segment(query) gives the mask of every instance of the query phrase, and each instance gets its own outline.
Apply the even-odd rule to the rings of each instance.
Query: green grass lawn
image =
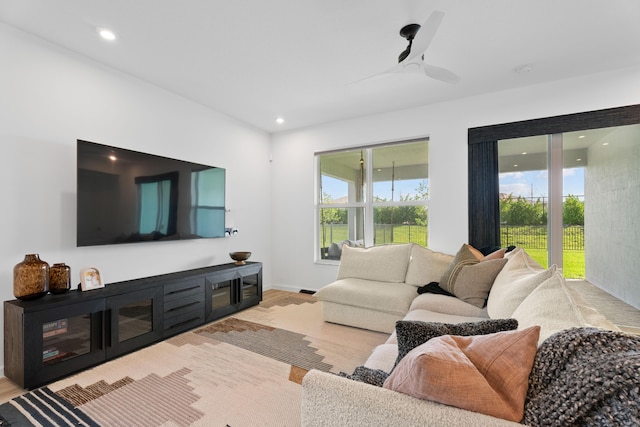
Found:
[[[391,234],[391,226],[377,226],[375,241],[377,245],[388,244],[396,244],[413,242],[421,245],[427,248],[428,234],[428,230],[426,226],[406,225],[395,225]],[[584,250],[565,250],[563,253],[563,274],[566,278],[579,279],[584,279],[585,271]],[[330,233],[328,225],[326,238],[327,242],[324,246],[329,246],[331,242],[339,242],[348,238],[347,224],[334,224]],[[546,268],[548,267],[547,256],[547,249],[540,249],[528,248],[526,244],[519,245],[526,250],[536,261]],[[544,241],[542,242],[546,247],[546,231],[540,238]],[[571,230],[565,230],[566,233]],[[332,236],[332,240],[328,239]]]
[[[563,253],[563,274],[565,278],[580,279],[584,279],[585,273],[584,251],[573,251],[565,250]],[[547,257],[547,249],[532,249],[524,248],[527,253],[544,267],[548,268]]]

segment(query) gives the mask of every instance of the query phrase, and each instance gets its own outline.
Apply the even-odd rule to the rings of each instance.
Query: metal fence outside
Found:
[[[507,225],[503,224],[501,227],[501,246],[505,247],[513,245],[533,249],[548,249],[547,226],[543,225],[537,226],[521,226]],[[584,250],[584,226],[565,226],[563,232],[563,250]]]
[[[548,249],[547,229],[546,225],[534,226],[518,226],[502,224],[501,229],[501,246],[505,247],[513,245],[533,249]],[[428,227],[408,224],[375,224],[375,245],[412,242],[427,246],[428,236]],[[584,226],[566,226],[563,231],[563,249],[568,250],[584,250]],[[337,242],[348,239],[348,224],[326,224],[326,236],[327,246],[332,242]]]

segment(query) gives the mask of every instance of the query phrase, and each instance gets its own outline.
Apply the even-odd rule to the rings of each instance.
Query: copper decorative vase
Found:
[[[70,267],[63,263],[56,263],[50,267],[49,280],[49,291],[53,294],[58,294],[65,293],[69,291],[71,287],[71,276]]]
[[[40,259],[38,254],[27,254],[22,262],[18,263],[14,268],[14,296],[19,299],[24,300],[39,298],[47,294],[49,290],[49,279],[50,269],[48,263]]]

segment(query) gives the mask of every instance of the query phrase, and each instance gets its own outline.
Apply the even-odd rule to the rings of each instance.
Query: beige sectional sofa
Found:
[[[409,310],[411,304],[417,295],[417,288],[432,281],[438,281],[453,259],[453,256],[435,252],[414,244],[404,244],[362,248],[343,246],[342,258],[336,281],[320,289],[315,295],[321,302],[324,321],[390,333],[395,329],[395,322],[402,319]]]
[[[332,322],[389,333],[386,343],[376,347],[363,366],[391,373],[398,354],[398,343],[394,324],[399,320],[446,323],[450,324],[512,318],[518,320],[518,330],[539,326],[539,344],[556,332],[575,327],[595,327],[614,331],[619,329],[590,306],[554,266],[544,269],[519,247],[503,256],[505,260],[491,284],[485,306],[470,304],[457,297],[429,293],[417,294],[417,288],[430,282],[437,282],[453,268],[459,256],[438,253],[414,244],[362,249],[344,248],[337,280],[315,293],[322,304],[324,320]],[[504,426],[521,424],[463,409],[413,397],[405,394],[328,373],[312,370],[304,377],[302,410],[303,426],[334,426],[338,425],[361,426],[410,426],[419,425],[442,426]],[[460,269],[468,265],[460,261],[456,268]]]

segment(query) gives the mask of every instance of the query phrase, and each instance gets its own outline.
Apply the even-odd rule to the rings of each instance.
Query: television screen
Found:
[[[77,140],[77,246],[86,246],[140,242],[225,237],[225,169],[143,153],[86,141]]]

